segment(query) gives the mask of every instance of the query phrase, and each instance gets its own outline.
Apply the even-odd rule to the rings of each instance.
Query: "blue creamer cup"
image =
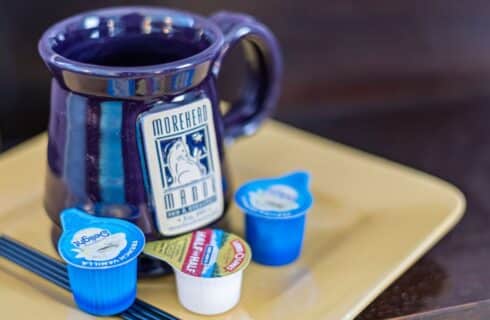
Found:
[[[137,273],[137,257],[144,248],[145,238],[141,230],[130,222],[114,218],[104,218],[94,217],[78,209],[71,208],[62,212],[61,221],[63,232],[58,243],[58,250],[61,257],[66,261],[71,289],[76,303],[81,310],[99,316],[113,315],[122,312],[131,306],[136,297]]]
[[[309,191],[309,173],[300,171],[276,178],[261,179],[250,181],[239,188],[235,195],[235,201],[245,214],[245,234],[252,251],[252,260],[261,264],[275,266],[285,265],[296,260],[301,254],[304,235],[306,214],[313,201],[312,195]]]

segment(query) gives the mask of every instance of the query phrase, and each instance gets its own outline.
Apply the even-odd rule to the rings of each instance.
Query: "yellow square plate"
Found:
[[[252,263],[245,272],[241,303],[236,308],[222,315],[218,319],[352,319],[368,304],[455,225],[462,215],[465,207],[465,199],[461,192],[450,184],[428,175],[309,134],[275,122],[270,122],[254,137],[239,142],[231,148],[229,155],[236,187],[248,179],[278,175],[297,169],[305,169],[311,172],[315,203],[307,218],[307,229],[303,255],[297,262],[285,267],[266,267]],[[0,228],[2,232],[54,256],[55,252],[50,242],[50,223],[42,207],[42,200],[46,137],[42,135],[0,157]],[[72,302],[70,294],[1,258],[0,265],[0,298],[3,317],[10,319],[89,319],[94,317],[79,312]],[[173,276],[140,280],[138,297],[184,319],[195,319],[199,317],[184,310],[177,301]],[[242,214],[233,205],[228,214],[232,231],[242,234]]]

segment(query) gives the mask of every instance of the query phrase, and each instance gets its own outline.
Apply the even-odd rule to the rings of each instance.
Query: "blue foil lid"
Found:
[[[312,196],[309,190],[309,183],[310,177],[307,172],[297,171],[281,177],[275,178],[267,178],[254,180],[244,184],[239,188],[235,194],[235,200],[238,206],[247,214],[274,219],[284,219],[291,218],[305,214],[307,210],[311,207],[313,200]]]
[[[61,256],[67,263],[80,268],[93,269],[105,269],[122,265],[131,261],[139,255],[144,248],[145,240],[144,234],[138,227],[131,223],[120,219],[94,217],[78,209],[72,208],[64,210],[61,214],[61,221],[63,232],[58,243],[58,250]]]

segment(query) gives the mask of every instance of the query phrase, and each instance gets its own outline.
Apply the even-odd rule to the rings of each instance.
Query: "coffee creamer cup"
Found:
[[[266,178],[249,181],[241,186],[235,194],[235,202],[245,215],[245,231],[246,239],[252,248],[254,261],[265,265],[280,266],[293,262],[300,256],[303,245],[306,215],[313,203],[313,199],[309,189],[310,174],[303,171],[298,171],[276,178]]]
[[[198,314],[211,315],[226,312],[237,304],[240,298],[243,271],[249,264],[251,257],[251,252],[247,243],[237,236],[218,229],[202,229],[176,238],[151,242],[147,243],[144,250],[145,254],[169,263],[173,268],[176,276],[177,290],[180,303],[187,309]]]
[[[76,304],[83,310],[89,313],[97,315],[111,315],[119,313],[128,308],[134,302],[136,295],[137,269],[137,258],[143,249],[145,241],[144,235],[138,227],[129,222],[114,218],[101,218],[92,216],[78,209],[65,209],[61,214],[61,221],[63,232],[58,243],[58,250],[60,255],[67,264],[69,280]]]

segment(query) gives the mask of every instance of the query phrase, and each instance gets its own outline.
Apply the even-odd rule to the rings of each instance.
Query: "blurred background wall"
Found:
[[[295,1],[287,0],[211,1],[171,0],[149,1],[130,1],[0,0],[0,132],[3,150],[43,130],[47,124],[49,100],[49,75],[37,53],[37,41],[44,29],[56,21],[81,11],[108,6],[131,4],[161,5],[194,11],[206,16],[220,9],[241,11],[255,16],[271,28],[282,44],[285,62],[284,87],[276,118],[307,128],[327,126],[330,120],[354,113],[377,112],[388,109],[415,108],[422,104],[440,106],[446,101],[464,100],[487,96],[490,91],[490,22],[490,2],[481,0],[453,1],[442,0],[424,1],[391,0],[369,1],[329,1],[311,0]],[[227,61],[220,84],[225,97],[232,94],[238,66]]]

